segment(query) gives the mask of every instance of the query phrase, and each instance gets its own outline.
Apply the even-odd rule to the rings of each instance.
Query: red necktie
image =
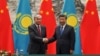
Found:
[[[39,33],[41,36],[41,32],[39,24],[37,28]]]

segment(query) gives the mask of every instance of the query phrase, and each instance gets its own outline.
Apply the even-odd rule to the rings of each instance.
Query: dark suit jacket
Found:
[[[38,52],[44,53],[47,47],[45,46],[47,45],[43,43],[43,38],[46,37],[46,28],[43,26],[41,26],[41,37],[40,35],[37,28],[35,24],[34,24],[30,26],[29,25],[28,31],[29,29],[30,42],[29,41],[28,52],[31,54],[38,54]]]
[[[75,35],[74,28],[68,25],[66,25],[62,34],[61,36],[60,33],[60,26],[59,26],[55,29],[55,33],[54,36],[50,39],[49,40],[48,44],[49,43],[50,43],[56,40],[57,40],[56,47],[57,49],[55,50],[59,51],[59,48],[63,53],[64,50],[68,51],[71,50],[69,49],[74,50],[75,39]]]

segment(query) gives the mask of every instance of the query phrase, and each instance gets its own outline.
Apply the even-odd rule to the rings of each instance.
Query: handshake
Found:
[[[48,43],[48,38],[43,38],[43,42],[46,43]]]

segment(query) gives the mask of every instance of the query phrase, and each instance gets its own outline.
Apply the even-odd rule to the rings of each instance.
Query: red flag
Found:
[[[98,54],[100,54],[100,24],[99,26],[97,36],[96,48],[97,55]]]
[[[99,19],[97,10],[96,1],[97,0],[88,0],[84,13],[82,22],[81,23],[80,30],[82,45],[83,53],[86,54],[96,54],[97,53],[96,50],[96,46],[97,34],[99,23]]]
[[[15,52],[14,51],[14,46],[13,48],[14,45],[13,44],[12,31],[12,27],[9,15],[8,10],[8,9],[7,5],[6,0],[2,0],[1,2],[0,0],[0,50],[4,50],[3,51],[5,50],[11,53]]]
[[[42,23],[45,27],[46,25],[47,33],[47,37],[49,38],[53,36],[55,30],[56,24],[55,16],[54,15],[54,11],[52,5],[52,1],[50,0],[42,0],[41,8],[40,9],[40,13],[42,16]],[[56,46],[55,45],[57,44],[54,43],[50,43],[52,44],[48,45],[48,54],[55,54],[56,50],[55,52]]]

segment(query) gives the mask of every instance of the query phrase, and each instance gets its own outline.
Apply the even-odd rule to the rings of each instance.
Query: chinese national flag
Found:
[[[97,55],[98,54],[100,54],[100,24],[99,26],[97,36],[96,48]]]
[[[97,34],[99,23],[99,19],[97,10],[96,1],[97,0],[88,0],[84,13],[82,22],[81,23],[80,30],[81,38],[82,46],[83,54],[97,54],[96,48],[97,38]],[[100,43],[100,42],[99,41],[99,43]]]
[[[50,0],[42,0],[42,3],[40,9],[40,13],[42,16],[42,23],[45,27],[46,25],[47,35],[48,39],[49,38],[53,36],[55,30],[56,24],[55,16],[54,15],[54,11],[52,5],[52,1]],[[55,42],[48,45],[48,52],[46,53],[51,54],[55,54],[56,52],[55,50],[56,48],[55,44],[56,46]]]
[[[8,10],[8,9],[7,5],[6,0],[2,0],[1,2],[0,0],[0,50],[3,50],[4,52],[4,50],[10,53],[13,53],[14,52],[14,48],[13,45],[14,47],[13,42],[12,31],[12,27],[9,15]]]

